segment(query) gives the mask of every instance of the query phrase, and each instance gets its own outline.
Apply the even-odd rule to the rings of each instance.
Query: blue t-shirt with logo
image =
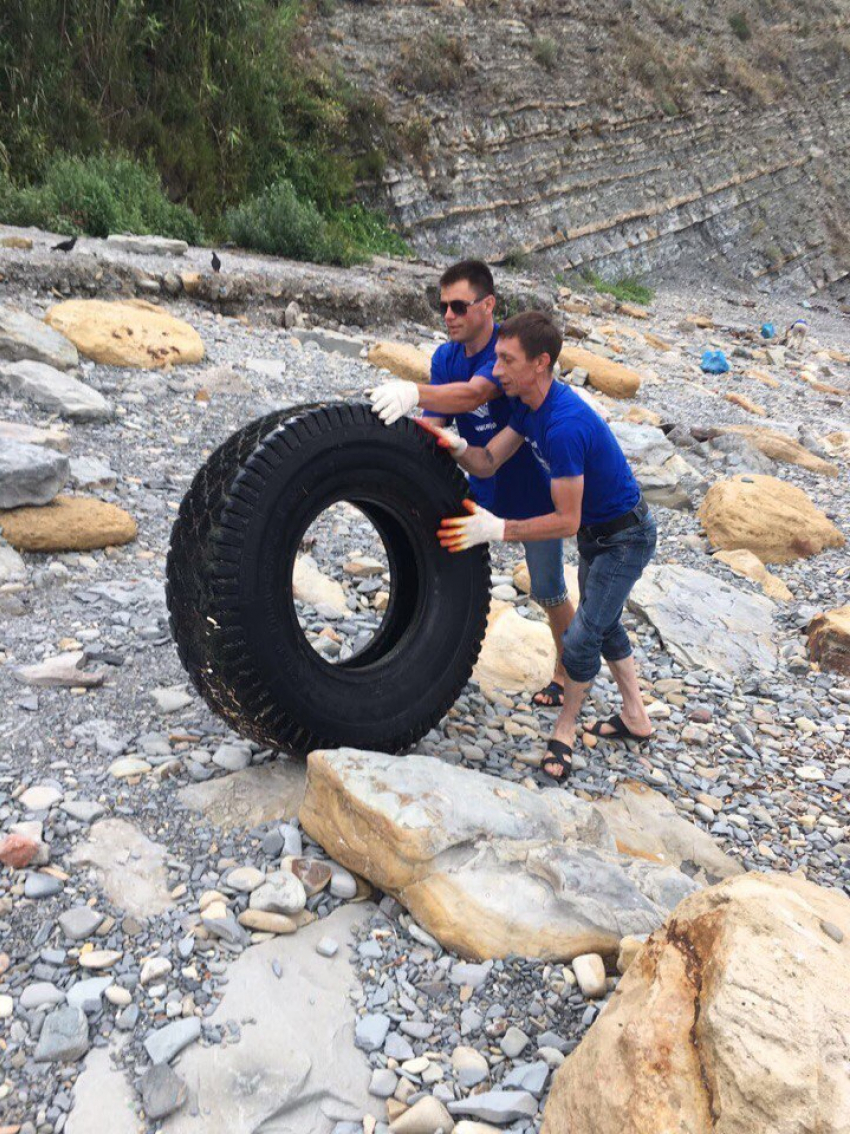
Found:
[[[470,490],[474,499],[483,507],[503,519],[525,519],[554,512],[548,477],[535,459],[528,444],[524,446],[490,478],[480,478],[469,475]],[[479,375],[499,385],[492,372],[495,362],[496,328],[488,344],[475,355],[467,356],[462,343],[446,342],[436,349],[431,361],[431,383],[437,385],[466,381]],[[449,423],[453,416],[460,435],[472,446],[483,447],[499,432],[508,425],[511,411],[508,397],[500,395],[471,412],[450,415],[425,410],[425,416],[445,418]]]
[[[508,399],[511,406],[509,425],[526,438],[535,456],[552,479],[584,476],[581,522],[582,526],[604,523],[625,514],[636,506],[640,498],[640,489],[632,471],[613,433],[601,416],[566,385],[554,380],[542,405],[535,412],[517,398]]]

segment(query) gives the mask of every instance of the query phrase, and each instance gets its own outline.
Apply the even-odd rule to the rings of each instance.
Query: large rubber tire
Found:
[[[265,745],[297,753],[345,745],[394,753],[410,747],[443,717],[468,681],[483,638],[489,605],[489,554],[483,546],[452,556],[439,547],[435,533],[441,516],[458,512],[468,486],[453,461],[434,445],[433,438],[406,419],[387,429],[364,405],[334,403],[284,409],[244,426],[212,454],[193,480],[173,528],[167,564],[167,597],[172,631],[181,659],[200,695],[234,730]],[[374,524],[386,547],[392,581],[390,601],[378,632],[365,650],[342,663],[331,664],[312,648],[298,624],[291,582],[295,557],[305,532],[318,515],[341,499],[358,506]]]

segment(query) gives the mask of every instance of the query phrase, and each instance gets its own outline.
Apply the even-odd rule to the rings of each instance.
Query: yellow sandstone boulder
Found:
[[[792,464],[822,475],[835,477],[839,474],[836,466],[814,454],[794,439],[780,432],[765,426],[748,425],[718,427],[721,434],[732,433],[742,435],[753,446],[772,459],[782,463]]]
[[[158,307],[141,300],[110,301],[94,300],[71,300],[56,305],[47,312],[45,321],[73,342],[81,354],[97,362],[115,366],[154,369],[199,362],[204,356],[203,342],[195,329],[185,322],[172,316]]]
[[[48,505],[36,507],[23,507],[0,512],[0,529],[5,540],[19,551],[34,552],[58,552],[90,550],[124,544],[133,540],[137,534],[137,524],[129,514],[120,508],[95,498],[58,496]]]
[[[398,377],[412,382],[425,383],[430,382],[431,361],[428,355],[412,345],[382,340],[371,347],[367,356],[368,362],[378,368],[389,370]]]
[[[559,360],[562,370],[567,371],[577,368],[587,371],[591,385],[612,397],[621,399],[634,397],[641,385],[641,377],[638,372],[618,362],[612,361],[584,348],[565,346],[560,353]]]
[[[775,477],[755,474],[743,474],[716,483],[708,490],[698,514],[712,545],[723,550],[745,549],[752,552],[764,563],[784,563],[818,554],[825,549],[843,547],[846,541],[844,535],[812,502],[805,492]]]
[[[687,897],[635,955],[611,1000],[578,1047],[556,1073],[545,1111],[541,1134],[793,1134],[846,1131],[850,1122],[850,1006],[846,992],[846,975],[850,966],[850,901],[841,893],[787,875],[747,873]]]

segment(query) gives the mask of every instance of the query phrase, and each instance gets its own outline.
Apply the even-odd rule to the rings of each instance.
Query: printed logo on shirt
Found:
[[[543,456],[539,449],[536,441],[531,440],[530,443],[534,455],[539,463],[550,477],[551,475],[551,470],[550,466]]]
[[[490,418],[490,411],[489,406],[486,402],[469,412],[474,416],[480,418]]]

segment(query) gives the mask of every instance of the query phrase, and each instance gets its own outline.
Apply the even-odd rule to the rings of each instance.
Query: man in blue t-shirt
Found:
[[[389,426],[419,405],[435,425],[445,425],[453,419],[462,438],[472,447],[483,447],[508,424],[511,408],[494,373],[498,328],[494,321],[495,296],[492,273],[482,261],[461,261],[445,271],[440,280],[440,306],[449,338],[432,356],[430,385],[398,380],[389,381],[370,392],[373,410]],[[471,495],[478,504],[504,519],[521,519],[553,512],[548,477],[527,445],[520,445],[494,476],[469,477]],[[556,665],[551,683],[533,696],[535,705],[561,706],[563,698],[564,671],[560,659],[561,641],[575,611],[567,596],[563,565],[563,543],[559,538],[525,543],[526,561],[530,576],[532,597],[546,610],[556,647]]]
[[[496,474],[526,442],[550,479],[552,509],[531,518],[507,521],[468,501],[466,516],[445,518],[438,533],[441,544],[453,553],[484,542],[507,540],[528,542],[576,536],[579,556],[579,605],[561,643],[566,676],[563,706],[542,762],[543,771],[563,783],[570,773],[578,713],[604,657],[623,697],[623,711],[607,721],[597,721],[588,731],[600,737],[645,741],[653,731],[641,697],[631,646],[620,618],[629,593],[654,553],[657,533],[654,520],[620,446],[606,422],[567,386],[554,381],[552,369],[563,345],[559,331],[543,313],[527,312],[509,319],[499,328],[494,373],[512,404],[509,422],[484,448],[468,446],[464,438],[423,422],[468,473],[481,477]]]

